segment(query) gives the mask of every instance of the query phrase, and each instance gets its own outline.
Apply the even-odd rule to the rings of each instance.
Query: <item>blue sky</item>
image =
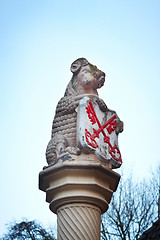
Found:
[[[0,213],[0,234],[5,230],[5,223],[24,217],[31,219],[37,219],[46,225],[56,224],[56,216],[51,213],[45,200],[45,193],[38,190],[38,174],[46,164],[45,159],[45,149],[50,138],[52,121],[57,102],[63,95],[67,84],[71,78],[70,65],[74,60],[80,57],[85,57],[92,63],[105,72],[107,76],[105,86],[99,90],[99,95],[111,109],[115,110],[125,125],[124,131],[119,138],[119,143],[125,169],[133,169],[134,177],[147,176],[150,171],[160,160],[159,152],[160,120],[159,94],[160,88],[160,64],[160,2],[155,0],[117,0],[111,1],[107,0],[91,1],[61,0],[57,1],[53,0],[22,0],[0,0],[0,6],[0,87],[1,91],[0,100],[1,118],[0,122],[1,132],[0,144],[1,154],[1,171],[0,178],[1,184]]]

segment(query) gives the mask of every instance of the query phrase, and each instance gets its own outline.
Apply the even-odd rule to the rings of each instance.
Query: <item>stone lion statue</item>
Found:
[[[82,152],[76,144],[76,134],[77,114],[76,110],[79,104],[79,101],[85,96],[89,96],[92,100],[92,98],[96,99],[100,109],[104,112],[108,111],[107,107],[103,100],[98,97],[97,89],[103,87],[105,80],[105,73],[100,70],[94,65],[90,63],[84,58],[80,58],[76,60],[71,64],[71,71],[73,75],[67,87],[64,95],[57,104],[55,116],[53,122],[51,139],[48,144],[46,151],[46,157],[48,165],[55,164],[60,158],[65,160],[70,154],[74,155],[78,155]],[[122,126],[119,126],[117,131],[121,131]]]

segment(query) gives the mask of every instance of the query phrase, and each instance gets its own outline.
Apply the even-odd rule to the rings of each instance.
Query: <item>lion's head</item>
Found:
[[[76,60],[71,64],[71,71],[73,74],[72,78],[69,83],[65,92],[65,96],[72,95],[74,96],[84,94],[91,94],[98,95],[97,89],[102,87],[104,85],[105,79],[105,73],[100,70],[95,66],[91,64],[84,58],[80,58]]]

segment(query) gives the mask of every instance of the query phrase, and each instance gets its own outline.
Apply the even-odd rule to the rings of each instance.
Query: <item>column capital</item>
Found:
[[[46,192],[46,201],[50,204],[50,208],[52,212],[56,213],[59,208],[67,204],[75,203],[79,203],[91,204],[97,207],[101,210],[101,214],[107,211],[113,192],[116,191],[120,179],[120,175],[109,168],[108,165],[105,165],[96,158],[94,154],[83,155],[77,156],[65,161],[60,161],[54,165],[46,168],[40,172],[39,177],[39,189]]]

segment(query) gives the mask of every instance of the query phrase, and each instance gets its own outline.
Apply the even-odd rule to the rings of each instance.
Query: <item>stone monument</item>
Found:
[[[120,175],[112,170],[121,166],[122,162],[121,155],[118,144],[118,134],[123,131],[123,123],[119,118],[115,111],[109,110],[103,100],[99,98],[97,89],[103,87],[105,80],[105,73],[100,70],[95,66],[91,64],[84,58],[80,58],[72,63],[71,68],[73,75],[67,87],[64,95],[57,104],[55,116],[53,122],[51,139],[48,144],[46,151],[47,166],[43,168],[39,175],[39,189],[46,192],[46,200],[49,204],[50,210],[57,214],[57,240],[100,240],[100,232],[101,214],[107,211],[113,192],[116,191],[120,178]]]

